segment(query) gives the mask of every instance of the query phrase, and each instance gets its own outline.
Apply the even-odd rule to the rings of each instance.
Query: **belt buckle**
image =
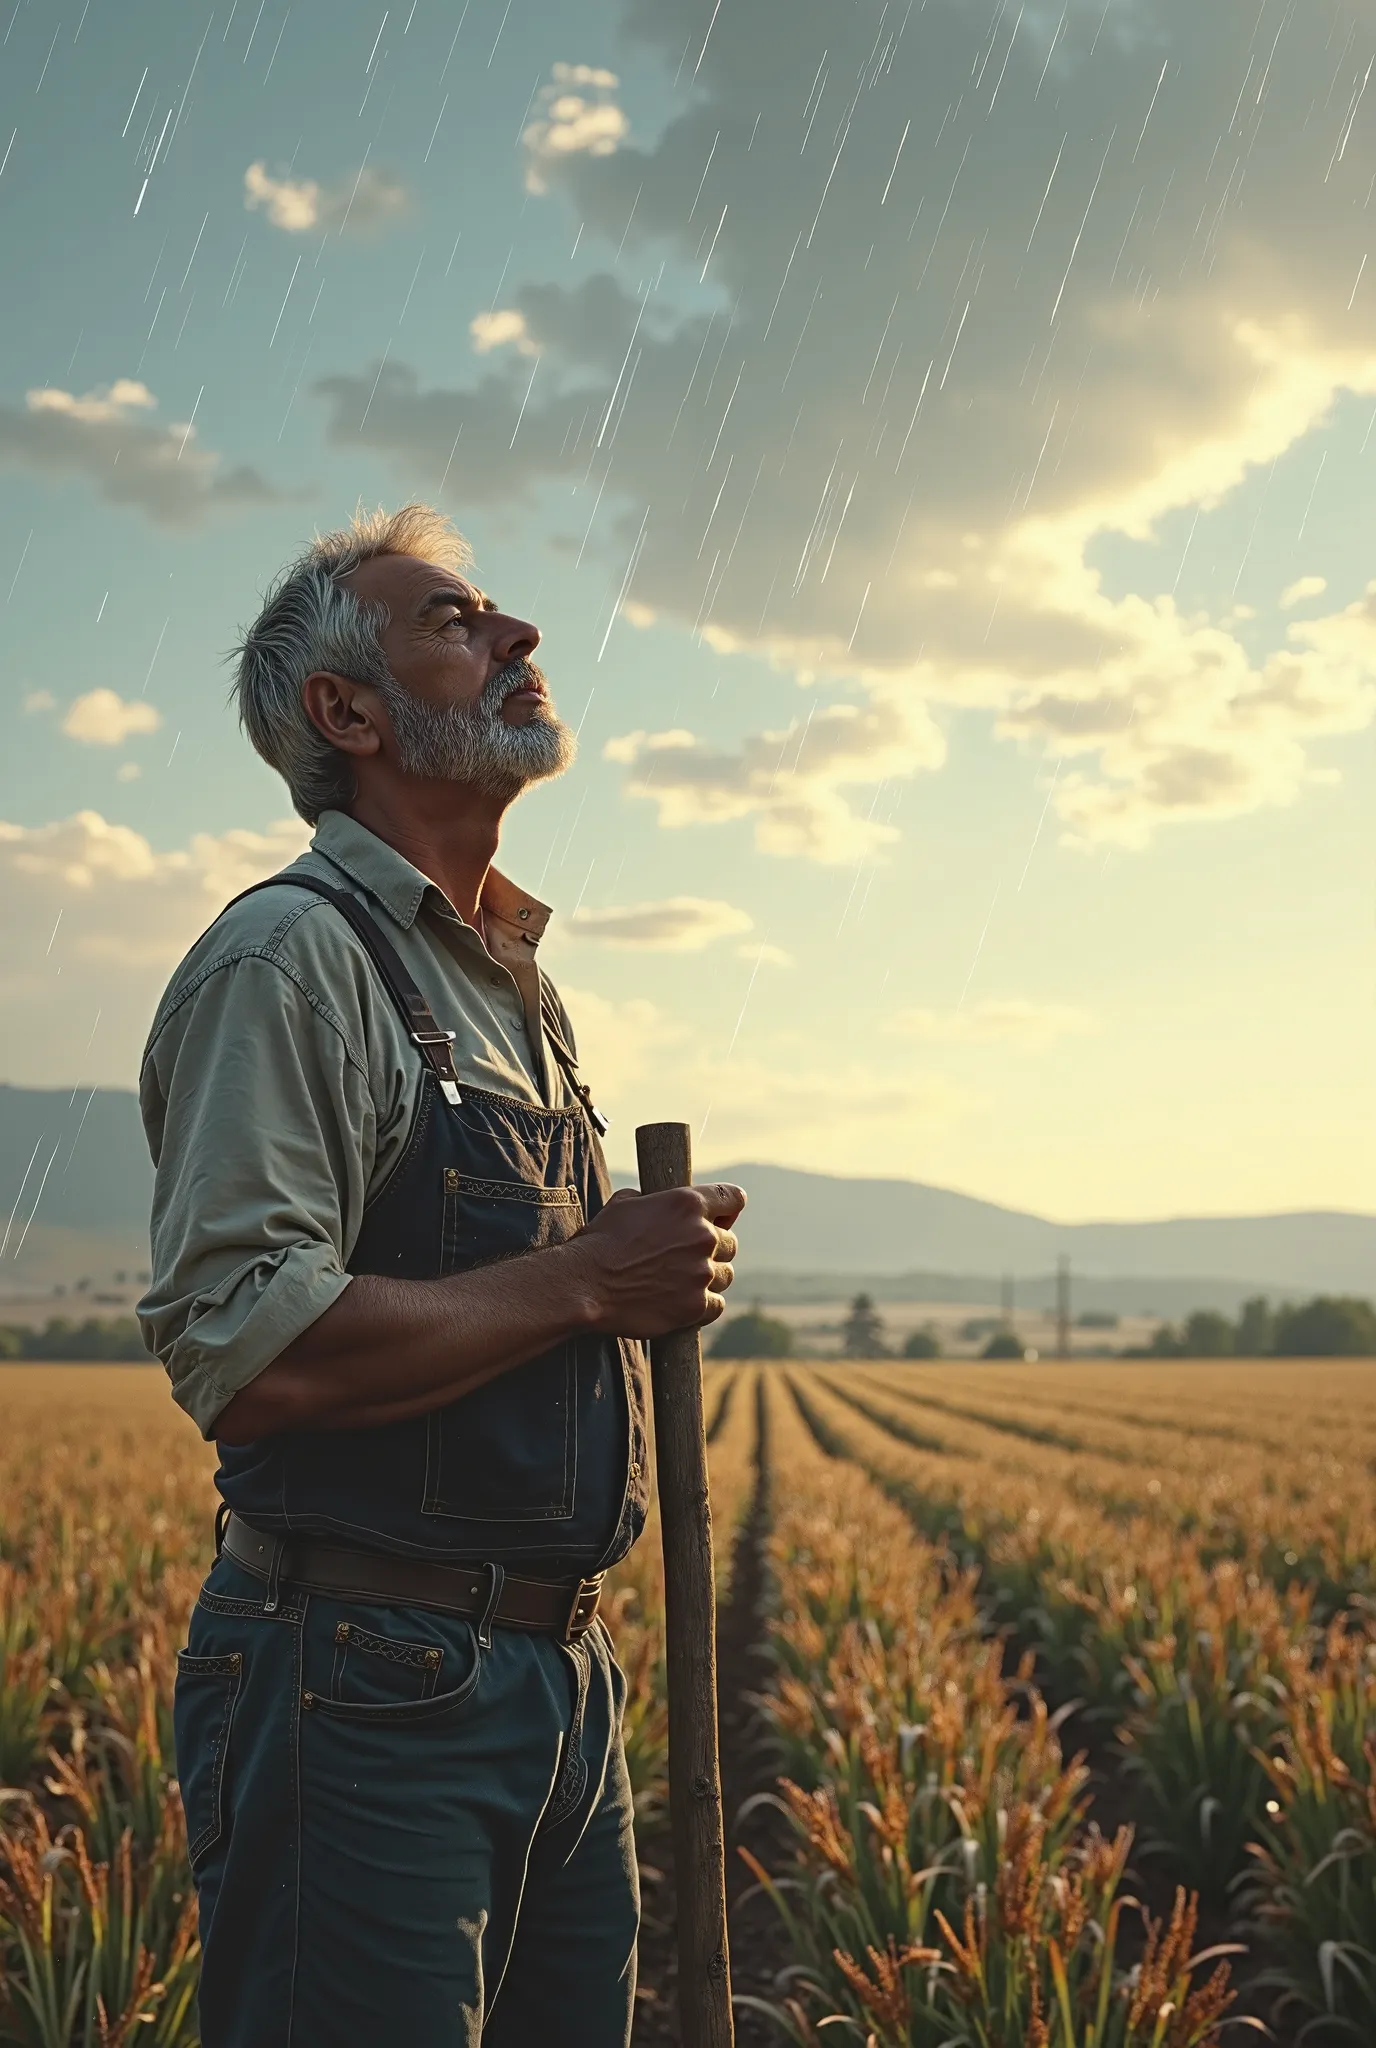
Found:
[[[592,1578],[579,1580],[563,1630],[562,1640],[567,1643],[577,1640],[590,1628],[598,1610],[603,1575],[599,1574]],[[591,1596],[591,1606],[584,1620],[580,1611]]]

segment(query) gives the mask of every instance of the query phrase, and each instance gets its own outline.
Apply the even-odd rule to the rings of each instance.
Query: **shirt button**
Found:
[[[490,985],[495,988],[500,988],[502,985],[502,980],[500,976],[495,975],[490,977]]]

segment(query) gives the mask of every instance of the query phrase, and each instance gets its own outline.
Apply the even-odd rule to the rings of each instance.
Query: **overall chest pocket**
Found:
[[[424,1513],[461,1522],[508,1524],[557,1522],[573,1516],[577,1458],[575,1342],[569,1339],[428,1416]],[[442,1273],[452,1274],[562,1243],[582,1229],[584,1218],[579,1189],[479,1177],[448,1167],[443,1170]]]

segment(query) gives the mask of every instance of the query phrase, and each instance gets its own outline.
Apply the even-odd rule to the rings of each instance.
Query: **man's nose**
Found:
[[[493,620],[492,652],[500,666],[516,660],[530,658],[540,643],[541,636],[538,627],[531,622],[500,614]]]

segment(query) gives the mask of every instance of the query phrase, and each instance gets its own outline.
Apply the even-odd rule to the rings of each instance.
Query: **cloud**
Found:
[[[1041,1049],[1062,1037],[1084,1035],[1098,1029],[1097,1020],[1081,1008],[1016,999],[983,1000],[966,1009],[943,1012],[922,1008],[899,1012],[891,1027],[902,1035],[932,1043],[990,1045],[1005,1044],[1031,1049]]]
[[[0,820],[0,940],[8,965],[0,990],[11,1055],[10,1081],[50,1083],[62,1075],[128,1087],[134,1082],[144,1039],[166,976],[187,948],[233,895],[296,858],[309,839],[309,828],[290,818],[265,829],[194,834],[184,846],[159,851],[139,832],[86,809],[63,819],[30,827]]]
[[[277,503],[287,497],[249,465],[222,470],[220,456],[199,445],[192,421],[160,425],[149,417],[158,403],[146,386],[134,379],[120,379],[80,396],[52,386],[29,390],[22,409],[0,404],[0,465],[51,477],[82,476],[106,502],[133,507],[160,524],[175,527],[195,521],[211,511]]]
[[[346,225],[350,232],[365,235],[377,232],[408,212],[411,196],[399,177],[366,162],[357,173],[331,184],[270,174],[263,160],[251,163],[244,173],[244,203],[247,210],[262,210],[271,224],[286,233],[342,232]]]
[[[1280,606],[1287,609],[1311,597],[1322,595],[1327,589],[1327,579],[1320,575],[1306,575],[1295,580],[1284,589],[1280,598]]]
[[[272,225],[290,233],[309,231],[317,225],[319,215],[320,185],[312,180],[275,179],[268,174],[264,161],[254,161],[246,170],[244,176],[244,202],[247,210],[264,210]]]
[[[62,723],[62,730],[70,737],[89,744],[118,747],[131,735],[154,732],[162,723],[161,713],[145,700],[125,701],[109,688],[98,688],[77,698],[71,705]]]
[[[539,353],[527,330],[524,314],[516,308],[492,310],[475,316],[470,322],[470,330],[476,354],[486,354],[506,344],[513,344],[519,353],[529,356]]]
[[[715,749],[680,728],[652,734],[636,730],[607,742],[605,757],[628,766],[627,791],[657,803],[660,823],[670,829],[753,817],[755,842],[763,852],[835,864],[878,854],[899,837],[895,827],[869,814],[857,815],[842,793],[850,786],[906,776],[919,768],[935,768],[944,760],[945,741],[922,704],[877,694],[866,704],[842,703],[817,708],[785,730],[752,734],[736,749]]]
[[[13,915],[36,913],[40,927],[51,902],[59,901],[74,929],[67,942],[81,957],[137,966],[150,963],[171,965],[227,899],[297,856],[309,841],[309,829],[295,820],[283,820],[263,832],[235,829],[222,834],[195,834],[185,847],[159,853],[143,834],[86,809],[60,821],[28,827],[0,820],[0,870],[23,886],[5,891]]]
[[[27,693],[23,700],[23,709],[28,714],[35,714],[56,708],[56,699],[49,690],[37,689]]]
[[[1133,629],[1098,669],[1096,687],[1031,693],[1000,719],[1000,730],[1039,739],[1060,757],[1053,800],[1071,839],[1141,848],[1163,821],[1221,819],[1288,802],[1330,773],[1312,766],[1305,742],[1361,730],[1376,712],[1376,584],[1340,613],[1289,625],[1286,644],[1257,667],[1227,631],[1181,621],[1168,601],[1153,608],[1128,599],[1118,607]],[[1092,757],[1096,773],[1059,764]]]
[[[634,734],[623,742],[629,785],[670,825],[751,818],[759,845],[796,857],[844,859],[883,847],[886,784],[939,766],[945,717],[974,712],[1045,767],[1051,818],[1071,843],[1140,846],[1169,823],[1223,819],[1293,800],[1316,780],[1313,745],[1371,719],[1366,619],[1256,652],[1223,574],[1221,616],[1182,614],[1154,548],[1113,581],[1097,565],[1105,538],[1156,539],[1167,514],[1217,508],[1330,420],[1345,394],[1376,392],[1376,293],[1351,295],[1376,153],[1376,123],[1359,104],[1361,5],[1334,0],[1338,74],[1292,12],[1279,22],[1273,59],[1239,100],[1253,28],[1188,0],[1161,0],[1103,28],[1103,6],[1071,7],[1061,30],[1032,9],[979,18],[956,6],[901,12],[864,0],[847,17],[855,48],[875,48],[859,75],[838,61],[829,0],[798,0],[781,38],[775,0],[732,0],[705,42],[699,0],[667,0],[635,18],[670,70],[695,47],[694,80],[648,148],[621,131],[596,149],[569,108],[567,145],[552,141],[557,97],[613,105],[612,86],[556,76],[527,143],[528,174],[641,271],[507,290],[544,368],[511,444],[530,376],[513,351],[494,351],[471,386],[428,389],[397,363],[325,382],[332,440],[391,455],[408,477],[439,477],[462,429],[454,482],[468,499],[531,504],[552,482],[607,487],[590,541],[617,577],[636,548],[625,616],[688,627],[721,652],[759,654],[813,690],[825,714],[872,706],[839,767],[790,770],[782,733],[760,732],[727,749],[701,734]]]
[[[616,73],[582,64],[554,63],[550,81],[539,90],[534,117],[523,130],[522,139],[527,155],[526,185],[534,193],[546,191],[551,166],[575,156],[604,157],[614,153],[630,132],[627,117],[612,97],[620,82]]]
[[[101,425],[122,421],[133,409],[155,409],[157,401],[146,385],[137,379],[119,378],[111,385],[79,397],[57,388],[47,387],[27,393],[27,404],[31,412],[57,414],[88,424]]]
[[[599,911],[579,909],[570,920],[570,928],[576,936],[620,946],[670,951],[697,951],[726,937],[752,930],[752,920],[746,912],[724,901],[682,896],[655,902],[605,908]]]

